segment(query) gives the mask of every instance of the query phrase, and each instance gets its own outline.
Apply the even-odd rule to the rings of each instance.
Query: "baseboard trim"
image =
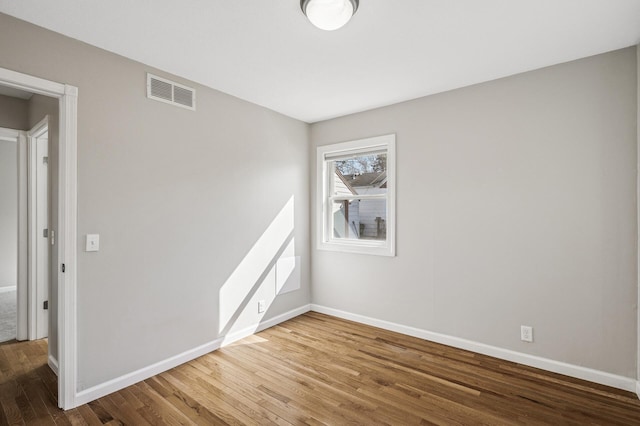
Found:
[[[636,394],[640,400],[640,380],[636,382]]]
[[[79,406],[87,403],[112,393],[156,375],[215,350],[219,348],[223,338],[218,338],[212,341],[164,360],[100,384],[76,393],[75,405]]]
[[[287,312],[265,321],[261,322],[260,323],[234,332],[226,335],[223,339],[222,345],[223,347],[268,328],[303,314],[311,310],[311,305],[308,304]]]
[[[48,358],[48,365],[55,374],[57,377],[58,375],[58,363],[56,359],[51,355],[49,355]]]
[[[144,380],[218,349],[223,346],[246,337],[311,310],[311,305],[306,305],[299,308],[295,309],[229,335],[220,337],[212,341],[151,365],[129,373],[76,393],[74,408],[102,397]]]
[[[640,396],[640,383],[634,379],[580,366],[514,351],[485,344],[465,339],[394,323],[319,305],[311,304],[311,310],[317,312],[388,330],[434,342],[506,360],[537,368],[593,382],[636,393]]]

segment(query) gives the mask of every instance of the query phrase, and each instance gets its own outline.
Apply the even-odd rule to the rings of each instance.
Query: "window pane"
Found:
[[[332,205],[333,223],[333,237],[342,239],[377,240],[386,240],[386,226],[387,222],[386,211],[386,199],[370,199],[362,200],[334,201]]]
[[[360,155],[352,158],[334,161],[330,162],[331,166],[333,183],[332,188],[332,195],[349,195],[382,194],[387,192],[387,157],[386,153]]]

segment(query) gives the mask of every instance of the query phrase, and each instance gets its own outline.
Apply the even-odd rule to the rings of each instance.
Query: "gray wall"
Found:
[[[23,99],[0,95],[0,127],[21,130],[26,130],[29,128],[28,117],[28,101]]]
[[[630,48],[312,125],[311,137],[313,148],[311,164],[315,164],[315,146],[391,133],[397,133],[397,257],[391,258],[319,251],[312,245],[313,302],[320,305],[629,377],[636,376],[637,225],[636,208],[636,48]],[[535,342],[530,345],[519,340],[520,325],[533,325]],[[312,209],[315,213],[315,186],[312,182]]]
[[[49,115],[49,129],[48,133],[49,153],[49,161],[48,165],[49,175],[49,227],[57,233],[58,227],[58,198],[57,194],[58,176],[58,130],[59,126],[58,99],[40,95],[33,95],[28,101],[28,121],[30,130],[46,116]],[[58,290],[57,271],[58,243],[50,247],[49,253],[50,257],[49,304],[49,328],[48,341],[50,353],[57,361],[58,358],[58,336],[57,327],[58,303],[57,294]]]
[[[164,73],[7,16],[0,13],[0,66],[79,87],[78,136],[78,314],[78,369],[79,391],[209,342],[219,336],[219,295],[221,288],[291,197],[294,197],[296,254],[301,257],[302,289],[279,296],[268,308],[264,320],[310,303],[308,220],[309,153],[308,125],[197,84],[197,112],[193,112],[145,99],[146,72]],[[82,251],[86,233],[100,233],[100,251],[92,254]],[[249,312],[258,321],[257,307],[250,306]]]
[[[0,141],[0,287],[8,287],[17,285],[17,208],[18,204],[17,181],[18,176],[17,171],[17,142]],[[0,109],[0,116],[4,115]]]
[[[0,141],[0,287],[7,286],[15,286],[17,282],[17,208],[18,204],[17,189],[18,176],[17,167],[18,162],[17,151],[17,144],[13,142]],[[21,99],[0,95],[0,127],[19,130],[24,130],[28,128],[28,101]]]

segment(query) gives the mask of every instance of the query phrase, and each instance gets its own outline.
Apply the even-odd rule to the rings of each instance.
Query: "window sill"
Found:
[[[331,241],[329,242],[322,242],[318,244],[318,250],[358,254],[373,255],[391,257],[395,257],[395,248],[387,245],[376,244],[372,244],[364,242],[354,242],[344,243]]]

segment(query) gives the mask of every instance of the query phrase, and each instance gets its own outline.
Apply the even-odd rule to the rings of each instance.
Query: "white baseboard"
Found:
[[[156,375],[218,349],[223,346],[243,338],[309,311],[312,305],[306,305],[298,308],[234,333],[230,335],[220,337],[212,341],[169,358],[151,365],[129,373],[76,393],[74,406],[76,407],[87,403],[112,393]]]
[[[639,379],[636,383],[636,394],[640,400],[640,381]]]
[[[163,372],[215,350],[219,348],[223,338],[218,338],[212,341],[159,362],[108,381],[76,393],[75,402],[75,406],[79,406],[117,391],[136,383]]]
[[[8,292],[13,291],[15,291],[17,288],[17,286],[13,285],[14,286],[9,285],[11,286],[4,286],[0,287],[0,293]]]
[[[498,358],[549,371],[637,393],[640,398],[640,383],[634,379],[584,367],[514,351],[460,338],[403,325],[343,311],[319,305],[311,304],[311,310],[317,312],[365,324],[438,343]]]
[[[228,334],[223,339],[222,346],[225,346],[261,331],[310,311],[311,309],[311,304],[292,310],[268,320],[262,322]]]
[[[48,358],[48,364],[51,369],[56,375],[57,377],[58,373],[58,363],[56,359],[51,355],[49,355]]]

